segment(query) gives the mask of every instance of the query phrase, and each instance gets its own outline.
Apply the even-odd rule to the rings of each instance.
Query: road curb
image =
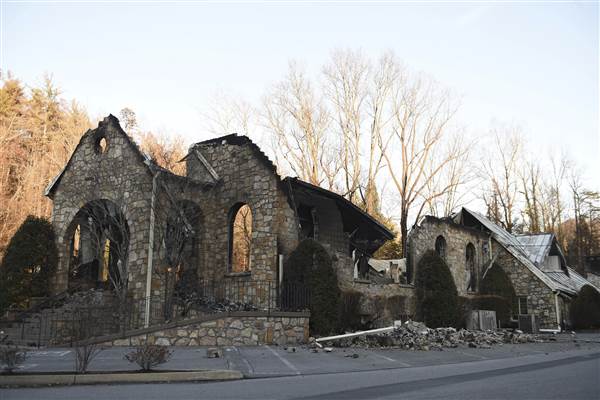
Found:
[[[217,381],[236,380],[243,379],[243,375],[240,371],[230,370],[203,370],[201,371],[163,372],[131,373],[93,373],[81,375],[77,374],[68,374],[8,375],[0,376],[0,387],[25,387],[100,384],[139,383],[161,383],[195,381]]]

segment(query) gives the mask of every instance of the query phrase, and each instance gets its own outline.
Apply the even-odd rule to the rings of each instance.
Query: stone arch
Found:
[[[467,274],[467,291],[475,292],[477,289],[477,284],[476,261],[476,253],[475,246],[470,242],[466,245],[465,252],[465,267]]]
[[[115,289],[126,288],[128,279],[128,262],[130,242],[132,235],[127,216],[117,204],[107,199],[97,199],[88,202],[77,211],[71,218],[62,238],[62,253],[65,259],[66,265],[62,273],[66,275],[68,287],[85,289],[91,287],[101,287]]]
[[[239,202],[234,205],[230,210],[228,216],[228,258],[229,272],[235,273],[250,272],[251,268],[252,235],[253,231],[253,214],[251,208],[247,203]]]
[[[445,260],[446,258],[447,245],[446,240],[443,235],[440,235],[436,238],[435,243],[435,250],[438,255],[443,259]]]

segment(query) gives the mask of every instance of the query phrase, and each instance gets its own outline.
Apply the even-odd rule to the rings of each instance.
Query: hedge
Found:
[[[337,275],[333,268],[331,258],[325,249],[319,243],[312,239],[306,239],[300,243],[296,249],[292,252],[284,263],[284,283],[297,283],[305,285],[310,289],[310,304],[309,308],[311,313],[310,328],[313,334],[326,335],[336,331],[338,327],[338,322],[340,307],[340,290],[338,286]]]
[[[571,303],[570,311],[573,328],[578,329],[600,328],[600,294],[592,287],[588,285],[583,286],[578,295]]]
[[[415,279],[416,298],[417,302],[416,319],[422,321],[429,327],[433,328],[451,326],[457,326],[460,322],[460,317],[458,301],[458,293],[451,273],[445,261],[434,251],[430,250],[423,255],[418,264]]]
[[[497,315],[497,320],[504,326],[510,323],[512,315],[517,313],[517,296],[511,281],[506,273],[498,264],[494,263],[488,271],[481,283],[480,293],[485,296],[481,297],[480,303],[481,307],[488,307],[487,309],[496,311]],[[499,298],[503,299],[503,301],[498,299]]]

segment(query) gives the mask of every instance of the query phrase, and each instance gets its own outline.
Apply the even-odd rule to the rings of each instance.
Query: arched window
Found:
[[[99,137],[96,141],[96,147],[95,149],[98,154],[102,154],[106,153],[108,147],[108,143],[107,139],[103,136],[101,137]]]
[[[252,235],[252,213],[250,208],[247,204],[241,203],[233,207],[230,213],[229,234],[229,263],[231,272],[248,272],[251,270],[250,259]]]
[[[475,248],[472,243],[468,243],[466,247],[465,254],[465,258],[467,274],[467,291],[476,291],[476,285],[477,279],[476,280],[475,258]]]
[[[440,257],[444,259],[446,258],[446,241],[444,237],[440,235],[436,238],[435,245],[435,250]]]

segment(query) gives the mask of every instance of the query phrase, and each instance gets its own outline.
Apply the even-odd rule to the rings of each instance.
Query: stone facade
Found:
[[[410,276],[410,281],[413,282],[418,263],[425,252],[431,250],[435,250],[436,241],[440,236],[446,242],[444,258],[453,276],[459,295],[466,296],[476,293],[485,265],[491,260],[489,251],[490,235],[480,231],[459,225],[451,221],[426,216],[420,225],[414,227],[410,234],[408,245]],[[475,251],[474,263],[475,269],[475,284],[472,290],[469,286],[471,272],[468,266],[466,253],[468,244],[472,244]]]
[[[164,271],[171,267],[168,243],[174,235],[170,230],[170,223],[175,217],[193,238],[185,243],[185,257],[177,264],[184,269],[193,268],[202,281],[225,283],[231,288],[255,282],[266,282],[275,288],[280,279],[279,264],[306,236],[302,233],[306,226],[299,216],[299,208],[308,207],[319,222],[312,235],[335,257],[341,284],[351,283],[354,265],[350,255],[352,246],[362,246],[364,251],[372,252],[394,235],[341,196],[292,178],[282,179],[269,159],[249,138],[233,134],[194,144],[185,158],[186,176],[178,176],[158,166],[146,157],[122,129],[114,116],[108,116],[96,128],[85,133],[67,165],[46,191],[53,202],[53,224],[58,238],[59,266],[53,287],[57,293],[65,290],[73,278],[70,263],[79,265],[82,257],[111,263],[115,257],[99,254],[108,251],[103,242],[92,249],[83,243],[92,232],[110,229],[104,226],[88,227],[88,219],[82,211],[97,201],[111,206],[109,213],[119,214],[126,223],[127,249],[122,259],[128,271],[127,282],[128,294],[137,299],[163,295],[173,282],[168,280]],[[242,204],[249,207],[252,217],[249,271],[233,271],[231,264],[233,215]],[[79,235],[79,260],[73,261],[76,236]]]
[[[556,329],[558,325],[568,320],[568,306],[570,295],[561,293],[553,289],[511,252],[507,250],[506,245],[498,241],[492,232],[485,227],[474,223],[464,224],[455,218],[438,218],[426,216],[420,224],[412,229],[408,243],[408,267],[411,271],[410,275],[413,281],[419,261],[425,252],[431,250],[441,252],[435,247],[439,237],[443,238],[445,245],[442,255],[450,270],[460,296],[470,297],[476,295],[483,275],[492,262],[501,267],[510,279],[517,297],[526,302],[527,313],[535,315],[538,328]],[[467,247],[472,243],[474,250],[475,277],[471,281],[471,269],[467,260]],[[506,232],[502,235],[511,235]]]
[[[103,345],[122,346],[133,346],[145,343],[172,346],[228,346],[272,344],[283,345],[296,345],[307,342],[309,335],[309,320],[308,315],[295,314],[283,315],[274,315],[268,316],[253,315],[241,316],[232,316],[213,320],[174,327],[112,340],[103,343]]]
[[[497,244],[494,250],[499,252],[496,262],[508,275],[513,285],[517,297],[522,297],[526,298],[528,313],[536,315],[536,321],[540,328],[555,329],[559,324],[556,313],[556,296],[550,288],[537,277],[501,245]]]
[[[102,199],[118,206],[127,220],[130,240],[129,246],[129,281],[134,282],[144,282],[147,268],[150,221],[150,208],[152,189],[152,174],[135,148],[117,124],[110,119],[105,119],[96,130],[87,132],[82,138],[64,170],[48,192],[53,201],[52,222],[55,230],[59,259],[58,267],[52,287],[56,293],[66,290],[69,278],[70,249],[76,226],[74,222],[76,214],[87,204],[95,200]],[[109,144],[107,149],[103,154],[98,144],[103,139]]]

